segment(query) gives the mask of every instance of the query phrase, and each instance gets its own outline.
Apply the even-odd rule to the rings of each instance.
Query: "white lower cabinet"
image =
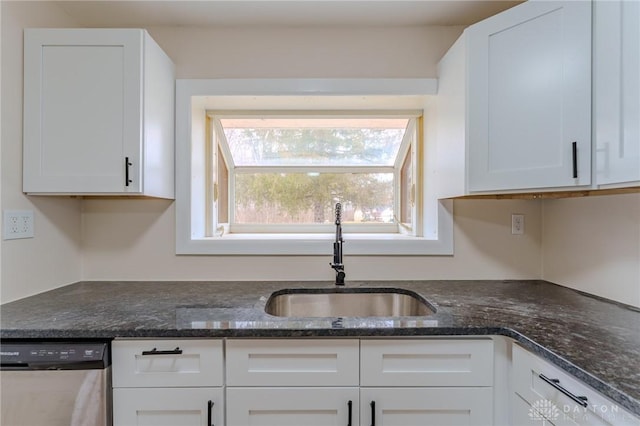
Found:
[[[367,340],[362,339],[360,357],[361,378],[360,409],[361,425],[388,426],[427,425],[447,426],[452,425],[493,425],[493,341],[489,339],[393,339]]]
[[[260,388],[228,387],[226,391],[227,403],[227,426],[335,426],[351,425],[355,426],[359,424],[359,387],[264,387]]]
[[[114,426],[224,426],[223,359],[223,349],[222,340],[186,339],[170,340],[115,340],[112,344],[113,408]]]
[[[223,392],[222,388],[120,388],[114,390],[113,396],[114,412],[114,425],[157,426],[220,426],[224,424]]]
[[[512,387],[517,401],[517,397],[521,398],[528,408],[520,404],[512,404],[512,418],[520,420],[517,425],[530,425],[532,420],[542,421],[557,426],[573,425],[590,426],[640,426],[640,419],[627,411],[595,390],[585,385],[558,368],[518,345],[514,343],[512,353],[513,357],[512,370]]]
[[[493,412],[492,408],[493,392],[491,387],[479,388],[436,388],[362,388],[360,396],[361,425],[392,426],[423,425],[452,426],[457,425],[493,425]]]
[[[585,384],[515,343],[510,343],[510,366],[496,362],[502,352],[492,338],[468,337],[461,336],[456,338],[310,339],[226,339],[115,340],[112,344],[113,372],[113,417],[115,426],[388,426],[448,426],[453,425],[486,426],[492,425],[527,426],[538,424],[549,426],[640,426],[640,419]]]
[[[228,339],[226,347],[226,405],[228,426],[265,425],[281,426],[290,425],[406,426],[411,425],[493,425],[493,341],[489,339],[282,339]]]
[[[345,425],[358,426],[359,419],[359,341],[355,339],[229,339],[226,343],[226,402],[228,426],[265,425],[276,426],[322,426]]]

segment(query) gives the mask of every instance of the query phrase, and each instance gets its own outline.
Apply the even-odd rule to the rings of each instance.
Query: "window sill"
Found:
[[[332,255],[334,236],[325,234],[230,234],[219,237],[192,239],[178,247],[178,254],[214,255]],[[453,243],[448,239],[430,239],[397,234],[344,234],[344,244],[343,249],[345,255],[453,255]]]

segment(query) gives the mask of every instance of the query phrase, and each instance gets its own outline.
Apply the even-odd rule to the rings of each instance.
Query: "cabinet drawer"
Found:
[[[222,340],[117,340],[112,343],[113,383],[114,388],[125,387],[172,387],[223,386],[223,365]]]
[[[640,425],[640,420],[599,393],[546,361],[514,343],[512,352],[513,360],[513,385],[514,391],[542,415],[552,421],[556,426],[567,425]],[[585,402],[587,406],[583,407],[542,378],[541,375],[551,380],[577,397],[586,397]]]
[[[199,426],[222,425],[224,416],[223,397],[223,388],[120,388],[113,391],[113,400],[114,426],[153,426],[166,425]]]
[[[489,339],[465,340],[431,339],[427,340],[361,340],[361,386],[382,386],[386,387],[417,386],[425,387],[436,386],[493,386],[493,341]]]
[[[330,387],[314,388],[310,387],[286,388],[282,387],[276,388],[260,387],[262,388],[227,388],[226,395],[227,426],[268,425],[276,425],[280,426],[291,425],[317,426],[338,425],[359,425],[359,389],[355,387],[344,387],[334,388]]]
[[[359,340],[286,340],[282,339],[266,340],[233,339],[226,342],[226,370],[227,386],[357,386],[359,382]]]
[[[493,425],[493,389],[488,387],[468,388],[365,388],[360,391],[360,413],[362,420],[361,425],[428,425],[448,426],[457,425]]]

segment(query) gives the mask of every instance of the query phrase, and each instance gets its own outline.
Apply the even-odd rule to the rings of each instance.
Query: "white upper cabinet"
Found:
[[[595,174],[597,185],[623,184],[623,186],[640,185],[640,3],[636,1],[612,1],[594,1],[594,65],[593,69],[594,109]]]
[[[470,156],[468,186],[470,191],[559,187],[590,184],[591,129],[590,125],[591,85],[591,6],[589,2],[543,2],[527,2],[467,29],[468,85],[468,112],[467,131],[470,137],[469,152]],[[576,147],[577,170],[573,170],[574,162],[573,147],[575,143]]]
[[[469,27],[439,64],[438,141],[441,197],[465,195],[471,193],[536,191],[591,185],[591,3],[583,1],[552,2],[548,1],[529,1]]]
[[[25,193],[91,195],[135,195],[168,198],[174,198],[174,104],[175,84],[174,65],[146,31],[138,29],[25,29],[24,72],[24,155],[23,188]]]

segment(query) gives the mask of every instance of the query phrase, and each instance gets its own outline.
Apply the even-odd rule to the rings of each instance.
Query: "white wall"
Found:
[[[1,209],[24,209],[35,210],[35,238],[2,241],[0,301],[6,302],[70,283],[81,279],[80,231],[81,217],[81,201],[65,198],[26,197],[22,192],[22,148],[23,28],[30,27],[63,26],[74,26],[74,22],[56,7],[43,3],[2,1],[1,42],[2,67],[1,82],[2,103],[1,130]]]
[[[84,278],[90,280],[320,280],[332,280],[335,274],[329,267],[331,247],[327,245],[327,256],[272,257],[250,256],[175,256],[175,210],[172,202],[160,200],[87,200],[84,204],[83,220]],[[540,222],[540,201],[467,200],[455,202],[454,256],[374,256],[345,257],[347,280],[431,279],[518,279],[539,278],[541,261]],[[512,236],[510,227],[511,213],[522,213],[526,215],[526,235]]]
[[[543,204],[543,278],[556,283],[635,306],[640,307],[640,194],[627,194],[623,195],[547,200]]]
[[[436,27],[404,27],[344,28],[337,27],[283,28],[218,28],[152,27],[147,30],[172,59],[176,65],[177,78],[393,78],[436,77],[436,64],[463,30],[460,26]]]

